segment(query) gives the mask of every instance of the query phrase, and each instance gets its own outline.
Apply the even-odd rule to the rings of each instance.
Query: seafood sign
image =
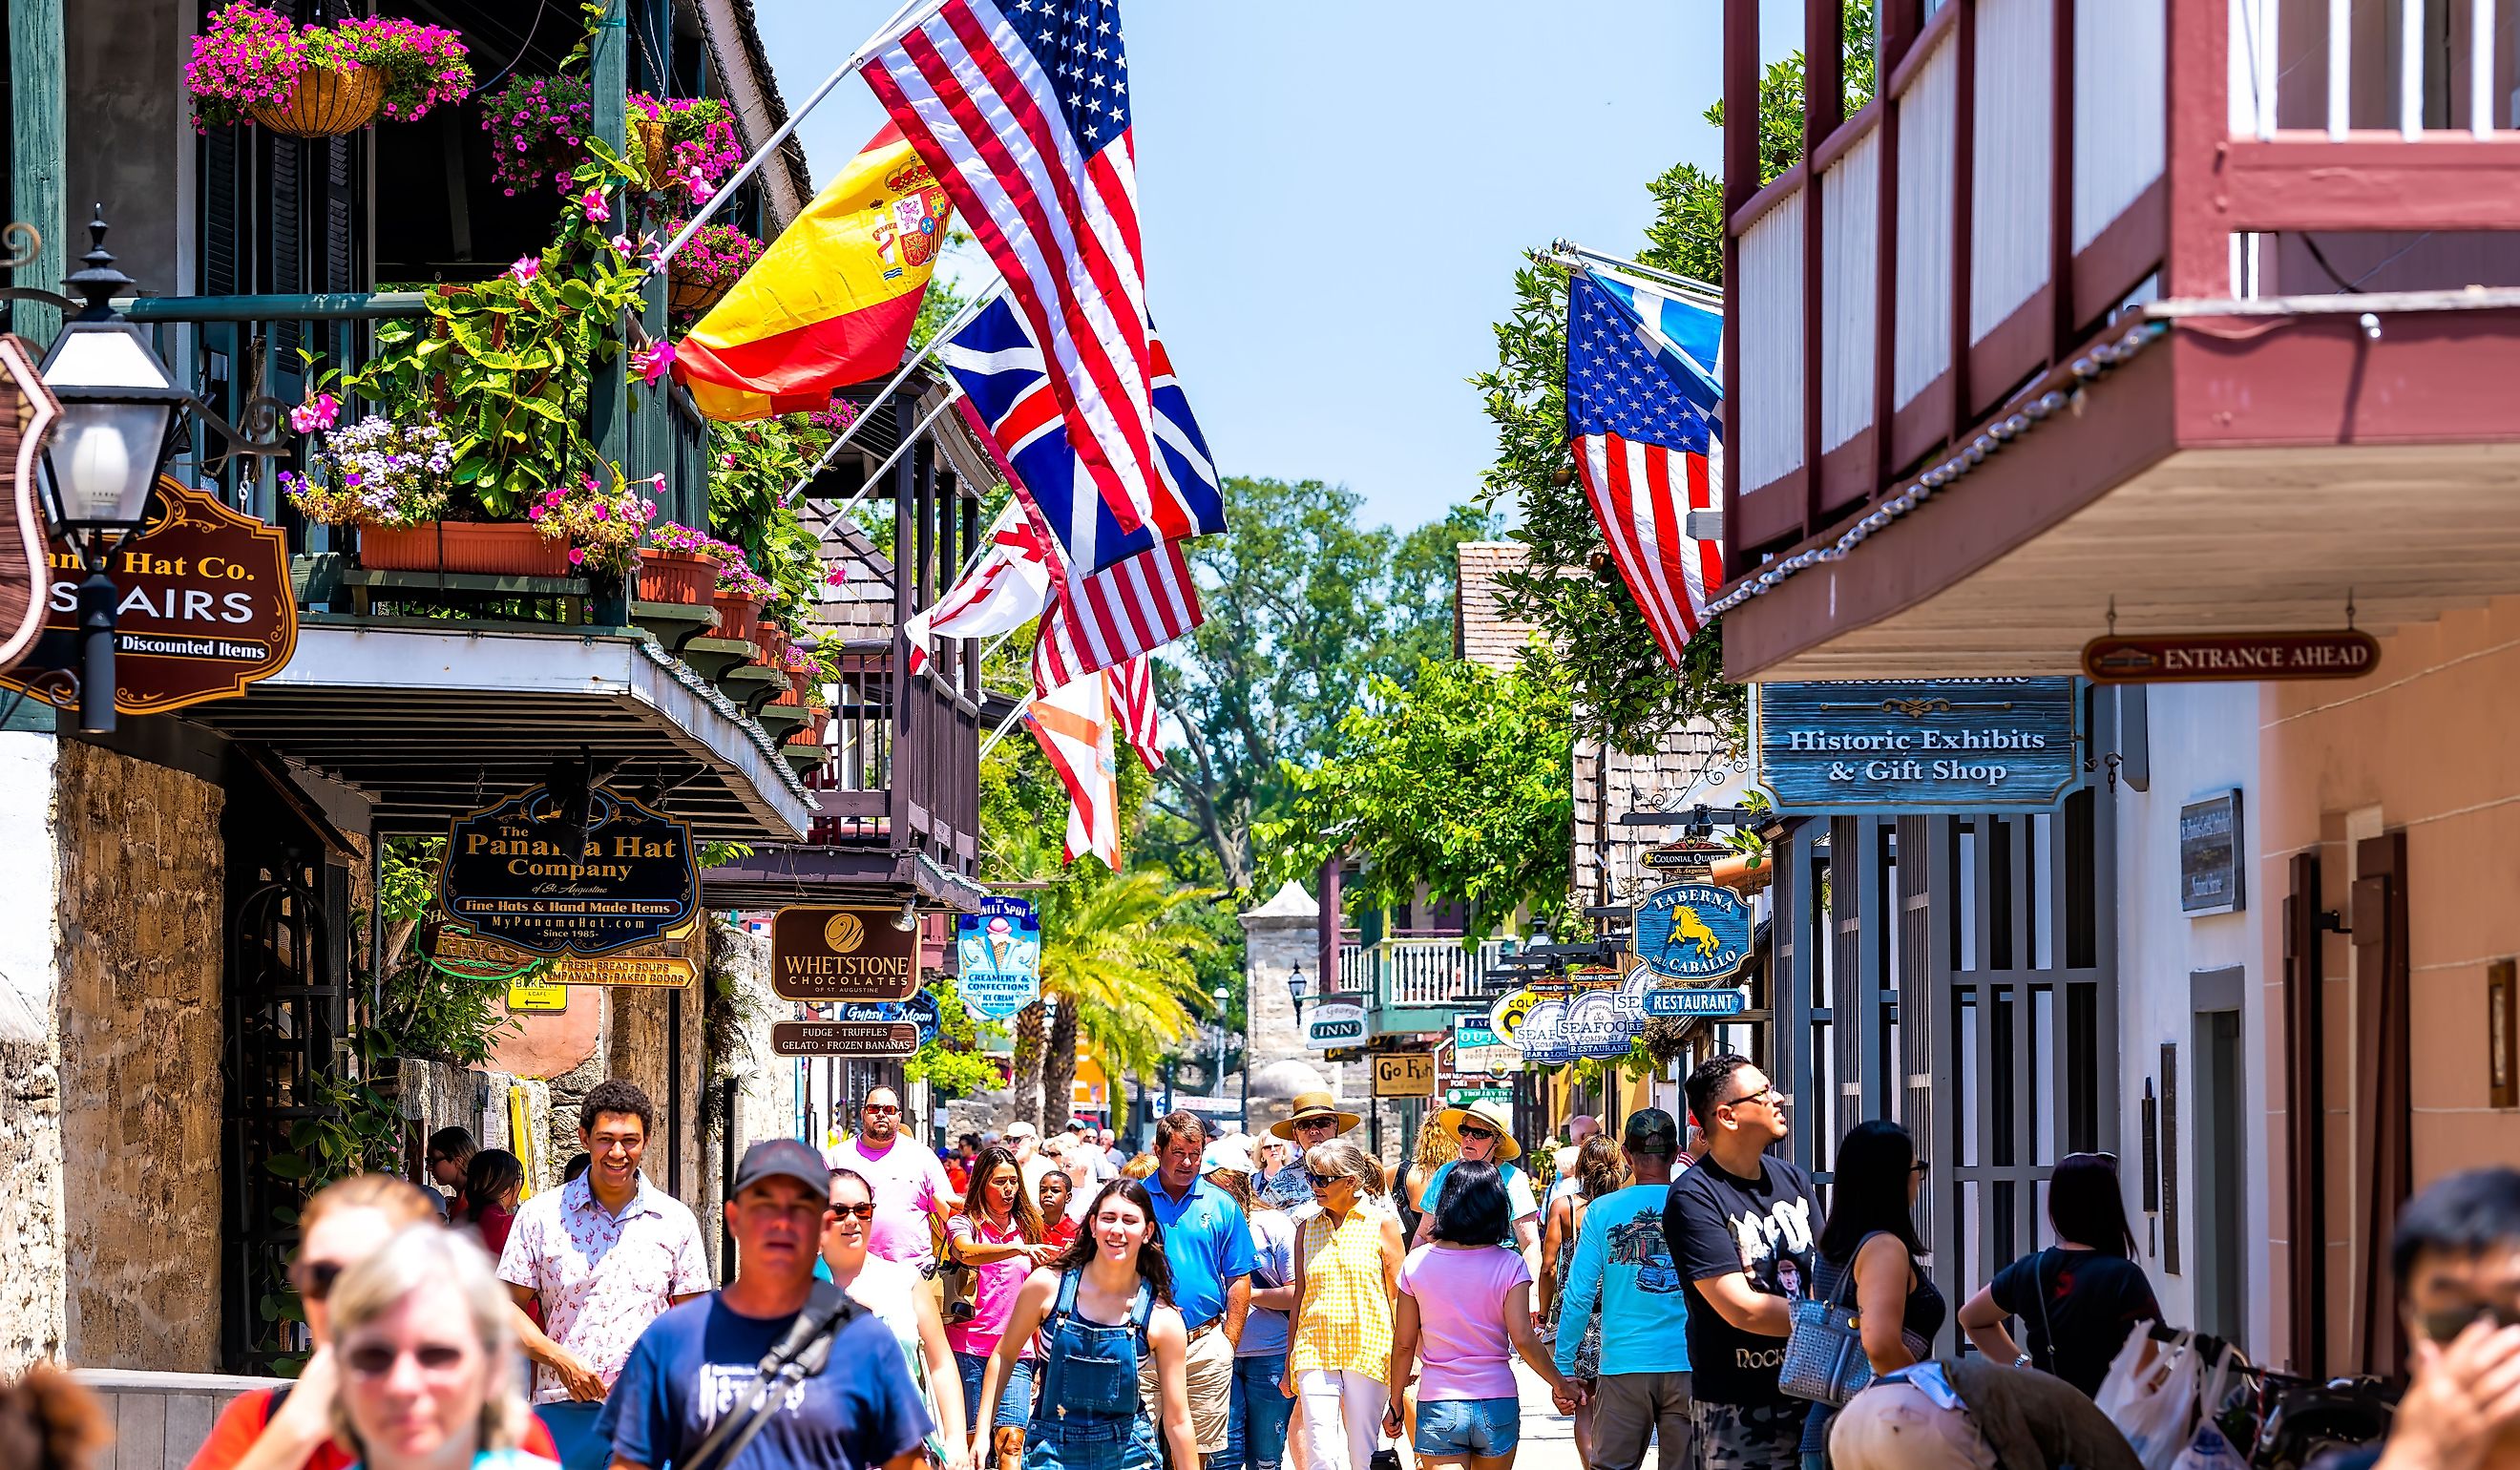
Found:
[[[1710,983],[1735,973],[1748,961],[1752,937],[1752,918],[1745,901],[1732,890],[1707,883],[1679,883],[1657,888],[1636,903],[1632,948],[1638,963],[1664,979],[1696,984]]]
[[[1008,1020],[1039,997],[1040,922],[1035,907],[1027,900],[993,895],[983,900],[979,913],[960,915],[956,929],[960,993],[968,1009],[993,1020]]]

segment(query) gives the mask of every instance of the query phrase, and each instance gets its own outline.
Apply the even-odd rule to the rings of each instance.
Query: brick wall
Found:
[[[58,999],[63,1195],[74,1204],[61,1224],[68,1277],[64,1355],[81,1366],[208,1372],[217,1366],[219,1320],[213,1284],[220,1280],[221,1006],[224,877],[220,788],[183,773],[65,738],[59,742],[55,783],[60,959]]]

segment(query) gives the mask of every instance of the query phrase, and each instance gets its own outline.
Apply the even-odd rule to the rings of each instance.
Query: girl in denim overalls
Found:
[[[1178,1467],[1202,1463],[1189,1415],[1184,1366],[1188,1335],[1171,1299],[1161,1234],[1143,1184],[1123,1178],[1106,1183],[1096,1196],[1079,1238],[1059,1260],[1031,1273],[1022,1288],[982,1384],[976,1421],[987,1424],[1017,1357],[1039,1331],[1038,1401],[1023,1454],[1023,1470],[1151,1470],[1157,1461],[1156,1425],[1141,1391],[1141,1367],[1151,1358],[1161,1427]]]

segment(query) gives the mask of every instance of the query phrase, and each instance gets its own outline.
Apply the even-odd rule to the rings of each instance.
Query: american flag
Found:
[[[1150,528],[1124,530],[1080,464],[1038,341],[1015,308],[1003,296],[987,305],[937,351],[938,360],[964,389],[967,421],[975,421],[999,453],[1012,482],[1023,484],[1074,567],[1097,571],[1155,548],[1158,540]],[[1195,535],[1221,533],[1227,528],[1220,479],[1204,437],[1176,379],[1161,336],[1150,336],[1155,375],[1151,388],[1159,464],[1166,489],[1187,509]]]
[[[874,53],[862,71],[893,119],[910,137],[1001,274],[1035,339],[1049,348],[1052,388],[1087,475],[1124,532],[1148,525],[1165,540],[1195,534],[1192,511],[1167,486],[1158,457],[1152,383],[1156,371],[1144,281],[1126,55],[1117,5],[1110,0],[946,0]]]
[[[1701,375],[1688,372],[1659,350],[1665,335],[1648,328],[1590,272],[1572,272],[1568,301],[1565,405],[1579,474],[1613,558],[1666,659],[1678,666],[1685,644],[1706,624],[1708,593],[1724,580],[1719,546],[1687,535],[1687,513],[1715,507],[1707,458],[1715,448],[1715,400]]]
[[[1035,692],[1045,692],[1092,673],[1116,667],[1188,634],[1204,620],[1204,611],[1180,543],[1168,542],[1103,571],[1083,576],[1070,575],[1043,616],[1033,661]]]
[[[1150,775],[1164,765],[1159,743],[1160,711],[1155,698],[1151,658],[1142,653],[1106,672],[1111,700],[1122,731]]]

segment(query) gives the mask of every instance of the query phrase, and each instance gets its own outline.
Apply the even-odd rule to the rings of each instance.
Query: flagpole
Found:
[[[648,275],[658,271],[706,223],[794,132],[803,118],[832,92],[843,76],[852,72],[876,50],[897,34],[904,18],[917,10],[936,8],[942,0],[908,0],[848,57],[754,152],[648,264]]]
[[[1543,258],[1558,264],[1575,267],[1596,264],[1642,278],[1648,283],[1671,287],[1715,304],[1723,300],[1723,290],[1709,283],[1643,265],[1636,261],[1600,252],[1561,239],[1552,243],[1551,250],[1542,254]]]
[[[921,349],[912,355],[865,407],[840,431],[814,464],[782,497],[782,505],[792,504],[816,476],[829,467],[840,450],[852,439],[859,425],[868,421],[915,370],[985,304],[995,299],[994,291],[968,300],[955,316],[937,330]]]
[[[961,397],[960,389],[957,383],[951,387],[945,399],[910,431],[892,453],[869,472],[860,490],[840,507],[823,517],[822,528],[826,530],[836,521],[845,517],[860,504],[868,498],[889,468],[914,446],[920,436]],[[788,493],[789,499],[803,489],[804,481]]]
[[[1008,719],[997,728],[990,737],[980,748],[975,759],[984,759],[989,752],[1027,713],[1031,699],[1020,701]]]

